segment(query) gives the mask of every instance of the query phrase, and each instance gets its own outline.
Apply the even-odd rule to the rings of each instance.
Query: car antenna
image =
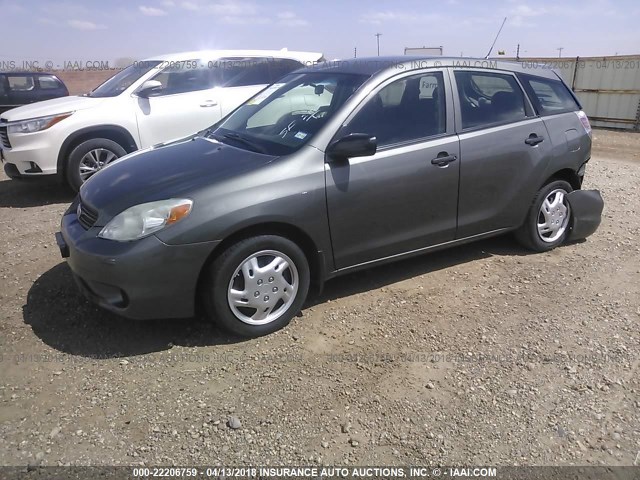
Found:
[[[507,19],[507,17],[505,17],[497,34],[491,46],[489,51],[485,57],[483,58],[488,59],[491,53],[500,34],[502,30]]]

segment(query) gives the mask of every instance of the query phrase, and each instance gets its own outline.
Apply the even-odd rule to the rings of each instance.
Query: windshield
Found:
[[[115,97],[131,86],[135,82],[152,69],[158,66],[162,62],[158,61],[147,61],[133,64],[121,71],[103,83],[88,94],[89,97]]]
[[[208,135],[225,143],[271,155],[284,155],[292,153],[306,144],[353,94],[368,77],[364,75],[334,73],[315,72],[311,73],[292,74],[265,89],[252,98],[218,125],[208,131]]]

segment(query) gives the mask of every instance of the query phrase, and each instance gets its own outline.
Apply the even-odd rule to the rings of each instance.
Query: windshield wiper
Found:
[[[237,133],[234,132],[222,133],[223,137],[231,139],[243,144],[248,147],[254,151],[260,153],[265,154],[267,153],[265,148],[252,141]]]
[[[212,136],[214,129],[210,127],[210,128],[205,129],[200,131],[196,133],[196,136],[207,137],[208,137]]]

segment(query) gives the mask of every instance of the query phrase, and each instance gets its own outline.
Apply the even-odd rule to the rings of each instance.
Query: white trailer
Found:
[[[428,47],[422,46],[424,47],[405,47],[404,52],[405,55],[436,56],[443,56],[443,46],[435,47]]]

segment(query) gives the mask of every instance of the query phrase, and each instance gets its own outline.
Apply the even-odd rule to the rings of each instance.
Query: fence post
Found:
[[[575,88],[577,76],[579,61],[579,57],[578,55],[575,59],[575,62],[573,76],[571,85],[571,89],[574,90]]]

